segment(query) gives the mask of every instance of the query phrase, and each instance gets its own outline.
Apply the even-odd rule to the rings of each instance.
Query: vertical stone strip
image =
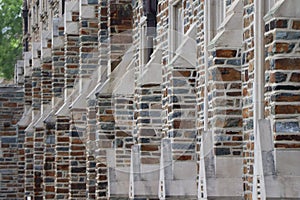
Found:
[[[198,3],[194,1],[195,12],[197,12],[197,15],[193,18],[193,22],[194,21],[199,18],[199,23],[197,26],[197,28],[202,31],[197,31],[197,35],[196,37],[198,42],[197,43],[197,51],[198,57],[197,57],[199,65],[196,67],[197,73],[196,81],[197,101],[197,126],[200,133],[204,132],[204,112],[205,92],[206,87],[205,78],[205,73],[204,52],[204,29],[203,31],[204,23],[204,1],[202,1]]]
[[[199,170],[202,166],[200,164],[200,159],[201,151],[200,153],[201,145],[201,139],[204,132],[204,122],[205,116],[204,118],[205,96],[205,91],[207,88],[207,86],[205,82],[205,66],[204,51],[207,50],[204,46],[204,25],[205,21],[204,16],[204,1],[194,1],[192,6],[194,7],[195,17],[194,15],[192,21],[196,22],[198,21],[197,25],[197,29],[198,29],[196,37],[197,43],[197,58],[198,64],[196,67],[197,74],[196,77],[196,96],[197,108],[196,106],[197,113],[197,117],[196,126],[198,131],[197,136],[196,150],[198,174],[200,174]],[[201,181],[197,183],[199,186],[202,184]]]
[[[98,40],[99,58],[98,62],[100,73],[99,73],[101,77],[106,77],[107,75],[108,62],[109,58],[108,51],[108,42],[109,44],[108,37],[108,5],[107,1],[109,0],[97,0],[99,1],[98,18],[99,18],[98,21],[99,22],[98,27]]]
[[[24,143],[25,150],[25,195],[28,196],[33,196],[33,157],[33,131],[31,130],[26,130],[25,135],[25,145]]]
[[[87,125],[86,129],[87,133],[87,140],[86,153],[87,151],[86,158],[86,162],[87,180],[86,189],[87,195],[87,199],[96,199],[96,162],[97,164],[96,157],[96,111],[97,113],[96,106],[96,100],[92,99],[88,99],[87,118]]]
[[[34,198],[38,200],[42,200],[44,195],[43,190],[43,178],[44,158],[44,146],[45,148],[44,141],[44,137],[45,131],[42,125],[39,124],[37,127],[34,127],[33,153],[34,167],[33,171],[34,177]]]
[[[69,134],[70,126],[69,121],[70,123],[70,118],[67,116],[57,116],[56,120],[55,131],[56,156],[55,157],[55,172],[56,176],[55,183],[55,195],[56,195],[55,199],[68,199],[69,197],[69,183],[70,179],[69,170],[69,159],[70,155],[69,148],[70,139]]]
[[[55,138],[55,124],[52,120],[48,118],[44,124],[45,128],[44,143],[45,146],[44,151],[44,157],[43,176],[43,180],[44,186],[43,184],[44,194],[44,199],[51,200],[51,199],[55,200],[55,176],[56,178],[55,167],[56,167],[55,160],[56,147]]]
[[[40,113],[41,103],[41,70],[40,63],[41,50],[40,46],[41,46],[40,42],[36,42],[32,43],[32,109],[34,113],[34,118],[39,111]]]
[[[46,106],[51,106],[52,96],[52,50],[51,52],[52,44],[52,35],[51,31],[45,30],[43,30],[41,36],[42,34],[42,39],[41,60],[41,103],[43,107],[42,110],[46,109]]]
[[[32,105],[32,53],[30,52],[25,52],[24,55],[24,91],[25,92],[24,97],[26,109],[29,109]]]
[[[23,199],[25,191],[25,187],[24,189],[25,183],[25,144],[25,130],[26,126],[20,126],[18,125],[16,130],[18,135],[18,160],[17,164],[18,168],[18,190],[17,199]]]
[[[242,73],[243,111],[243,125],[244,129],[243,133],[244,141],[243,153],[244,159],[244,185],[245,199],[252,199],[252,188],[253,170],[254,156],[253,158],[254,150],[254,134],[253,130],[254,126],[253,121],[253,103],[255,100],[253,99],[254,67],[254,8],[254,4],[252,0],[244,1],[243,32],[243,45],[244,47],[242,55]]]
[[[298,18],[293,19],[280,17],[282,18],[272,18],[266,22],[265,27],[266,31],[265,36],[266,45],[265,48],[267,52],[265,71],[266,84],[265,87],[266,110],[265,111],[266,117],[271,117],[273,126],[272,128],[275,138],[275,148],[291,148],[295,149],[300,148],[300,141],[299,134],[300,130],[299,119],[298,120],[300,107],[299,108],[300,100],[299,90],[300,74],[299,68],[300,62],[299,40],[300,34],[300,19]]]
[[[26,106],[25,99],[25,91],[24,86],[27,82],[28,81],[28,77],[25,78],[25,69],[28,70],[27,65],[28,67],[29,61],[28,63],[28,49],[26,49],[24,55],[24,56],[23,65],[19,67],[23,73],[22,81],[22,85],[21,85],[23,89],[22,93],[15,92],[16,101],[23,101],[22,112],[22,118],[19,119],[17,125],[16,123],[15,129],[17,136],[18,149],[17,158],[17,163],[18,171],[17,180],[18,184],[17,189],[17,198],[15,199],[23,199],[25,191],[25,139],[25,130],[29,122],[25,123],[21,125],[18,123],[24,118],[24,114],[27,110],[28,107],[28,103]],[[28,8],[23,8],[23,13],[28,11],[26,9]],[[26,26],[26,23],[24,23],[24,26]],[[30,103],[29,103],[30,106],[32,104]],[[26,13],[26,17],[27,17],[27,13]],[[25,55],[26,53],[27,55],[26,57]],[[17,117],[18,115],[14,116]],[[2,148],[1,145],[0,148]],[[18,83],[19,85],[19,80]]]

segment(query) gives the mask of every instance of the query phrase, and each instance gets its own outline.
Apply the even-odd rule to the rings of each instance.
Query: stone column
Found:
[[[32,43],[32,88],[31,86],[32,92],[32,102],[33,118],[34,118],[40,113],[41,105],[41,66],[40,66],[41,46],[40,42],[36,42]]]
[[[55,153],[56,151],[55,160],[55,176],[56,174],[55,183],[55,199],[68,199],[69,197],[69,180],[70,182],[69,167],[70,169],[69,163],[70,151],[69,153],[70,134],[69,129],[70,131],[70,117],[61,115],[63,116],[58,115],[56,118],[55,133],[55,142],[56,146]]]
[[[69,173],[70,177],[69,188],[69,199],[76,200],[86,199],[86,183],[87,179],[86,172],[86,139],[85,134],[86,130],[86,109],[81,109],[71,108],[70,111],[71,118],[70,121],[70,139],[69,148],[70,152],[69,163]]]
[[[44,158],[44,146],[45,148],[44,141],[45,128],[40,123],[34,127],[33,134],[33,176],[34,174],[33,185],[34,199],[41,200],[42,200],[44,195],[43,190],[43,178]]]
[[[241,89],[242,85],[241,80],[241,48],[217,47],[210,52],[212,59],[210,62],[212,66],[209,66],[209,76],[208,95],[209,101],[208,126],[214,136],[214,150],[216,156],[242,156],[242,144],[243,140],[242,129],[243,122],[242,115],[242,96]]]
[[[97,108],[98,112],[97,113],[97,137],[96,135],[97,141],[97,164],[96,171],[97,175],[96,180],[97,180],[96,191],[96,199],[104,200],[108,198],[108,164],[107,151],[113,149],[113,142],[115,138],[115,134],[114,133],[115,129],[114,110],[112,103],[112,99],[111,95],[97,95],[97,104],[98,102]]]
[[[48,30],[43,30],[41,35],[42,39],[41,44],[42,42],[41,55],[41,102],[42,106],[41,108],[42,114],[47,108],[49,109],[52,105],[51,100],[52,102],[52,49],[51,51],[52,45],[52,31]]]
[[[56,17],[53,20],[52,45],[52,74],[53,72],[52,79],[52,102],[54,106],[58,101],[64,97],[63,93],[64,91],[65,76],[64,69],[65,60],[64,49],[65,51],[64,44],[65,46],[64,39],[65,38],[64,31],[64,27],[63,18]]]
[[[55,160],[56,147],[55,138],[55,123],[54,118],[53,120],[51,115],[50,117],[46,118],[44,125],[45,129],[44,140],[45,149],[44,147],[44,159],[43,164],[44,162],[43,171],[43,181],[44,199],[55,199],[55,181],[56,177],[55,168],[56,167]]]
[[[64,52],[65,58],[64,73],[65,71],[65,100],[72,93],[75,83],[75,82],[79,80],[78,71],[79,73],[79,16],[79,3],[76,1],[71,1],[69,0],[65,2],[65,12],[64,16],[65,28],[64,26],[65,37],[64,42],[65,40],[64,48],[65,48]]]
[[[96,166],[97,162],[96,157],[96,115],[97,111],[96,106],[96,100],[94,99],[88,99],[87,117],[86,138],[87,136],[86,149],[86,161],[87,177],[86,190],[87,194],[87,198],[91,200],[96,198]]]
[[[300,100],[300,96],[298,92],[300,88],[299,84],[300,80],[300,74],[299,70],[300,60],[299,42],[300,34],[300,18],[290,18],[280,16],[276,17],[273,17],[267,20],[265,24],[266,31],[265,36],[266,44],[265,48],[267,54],[265,68],[265,78],[266,83],[265,88],[266,93],[265,94],[266,105],[265,116],[272,119],[272,129],[275,139],[275,148],[281,149],[282,148],[287,148],[296,149],[300,148],[300,142],[299,133],[300,129],[299,120],[299,114],[300,108],[299,104]]]
[[[160,154],[161,138],[163,137],[162,132],[162,119],[161,121],[162,113],[162,107],[161,100],[162,96],[161,91],[161,84],[149,84],[141,86],[137,90],[137,94],[139,94],[137,98],[137,109],[136,107],[137,122],[136,126],[137,130],[137,142],[142,145],[140,146],[141,154],[141,164],[158,164],[160,161]]]

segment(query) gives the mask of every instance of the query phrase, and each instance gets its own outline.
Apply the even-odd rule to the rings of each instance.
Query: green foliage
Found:
[[[14,70],[14,66],[17,60],[21,59],[22,49],[22,18],[21,14],[22,10],[22,0],[0,0],[0,14],[1,18],[0,27],[0,76],[9,79],[13,78]]]

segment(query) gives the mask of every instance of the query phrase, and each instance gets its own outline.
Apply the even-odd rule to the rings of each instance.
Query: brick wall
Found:
[[[254,91],[253,93],[254,71],[254,49],[256,44],[254,44],[254,5],[253,1],[248,0],[244,2],[244,15],[243,19],[244,21],[243,25],[244,29],[243,34],[244,47],[242,55],[242,77],[243,87],[242,85],[243,93],[243,127],[244,147],[244,151],[243,155],[245,164],[244,165],[244,181],[245,199],[251,199],[252,197],[251,193],[252,189],[253,172],[254,154],[254,134],[253,130],[254,126],[253,117],[253,103],[255,100],[253,99]]]
[[[0,199],[23,199],[20,193],[24,187],[24,180],[22,176],[25,172],[19,168],[25,165],[22,159],[24,160],[24,153],[23,149],[24,147],[22,144],[19,146],[18,142],[22,142],[24,139],[24,133],[18,134],[16,127],[17,123],[21,118],[24,111],[24,93],[22,87],[8,86],[0,86],[0,142],[1,147],[0,152],[1,156],[0,169],[1,182],[0,193]]]
[[[189,196],[185,192],[165,199],[194,199],[199,189],[203,195],[206,189],[197,186],[197,178],[204,168],[202,160],[208,167],[207,185],[220,181],[220,173],[228,179],[237,178],[242,181],[235,191],[241,198],[252,199],[252,189],[259,186],[253,182],[255,133],[256,116],[255,112],[256,70],[263,68],[256,63],[255,52],[264,44],[256,44],[254,16],[256,9],[254,0],[225,0],[221,2],[213,1],[182,0],[175,5],[176,1],[158,0],[155,25],[150,26],[155,29],[153,44],[153,52],[148,63],[142,63],[143,47],[141,24],[146,17],[146,24],[150,23],[142,1],[123,0],[119,1],[111,0],[61,1],[52,0],[28,3],[29,15],[29,26],[25,38],[28,43],[24,57],[24,80],[24,94],[18,89],[3,98],[7,90],[0,88],[1,119],[0,124],[1,154],[0,171],[2,180],[0,199],[23,199],[25,195],[36,199],[127,199],[132,196],[148,199],[154,199],[167,194],[166,188],[179,184],[181,189],[189,182]],[[260,76],[265,76],[264,87],[264,117],[271,119],[276,148],[297,151],[299,147],[299,122],[298,118],[299,104],[299,19],[275,14],[265,20],[265,69]],[[202,137],[205,128],[213,139],[210,149],[213,162],[207,164],[208,157],[203,161],[200,149],[205,146]],[[220,165],[224,161],[232,163],[242,160],[243,175],[233,174],[240,177],[228,177],[233,167]],[[209,19],[205,18],[205,5],[213,2],[223,5],[224,15],[212,10]],[[154,172],[140,174],[141,180],[129,172],[154,168]],[[179,22],[170,14],[181,6],[182,16]],[[177,25],[182,24],[182,32],[174,34],[169,30]],[[161,149],[162,141],[170,142],[170,149]],[[165,155],[170,159],[171,167],[164,168]],[[23,106],[25,111],[16,131],[13,126],[21,117]],[[182,36],[181,44],[176,44],[170,38]],[[133,189],[145,185],[145,193]],[[212,27],[225,16],[225,23]],[[226,198],[220,194],[228,190],[216,190],[221,199]],[[177,166],[189,166],[189,170],[179,170]],[[205,32],[204,28],[211,28],[213,32]],[[213,189],[218,188],[214,185],[208,186]]]

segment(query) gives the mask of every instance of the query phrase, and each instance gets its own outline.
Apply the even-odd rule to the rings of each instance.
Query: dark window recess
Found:
[[[156,17],[157,13],[157,7],[158,1],[156,0],[143,0],[143,12],[146,17],[147,26],[145,34],[146,34],[146,45],[144,54],[145,56],[145,64],[149,61],[151,56],[153,52],[153,47],[154,39],[156,35],[156,31],[157,21]]]
[[[28,25],[29,27],[28,20],[28,13],[27,2],[25,1],[24,0],[22,13],[23,19],[23,35],[25,36],[23,42],[24,50],[25,52],[28,51],[28,39],[26,38],[28,31]]]
[[[62,16],[65,12],[65,0],[62,0]]]
[[[147,27],[152,27],[154,28],[149,28],[147,32],[147,36],[155,36],[156,33],[155,29],[156,30],[157,23],[156,19],[157,11],[157,7],[158,1],[156,0],[143,0],[143,8],[144,16],[146,16],[147,20],[146,18],[147,23]]]

